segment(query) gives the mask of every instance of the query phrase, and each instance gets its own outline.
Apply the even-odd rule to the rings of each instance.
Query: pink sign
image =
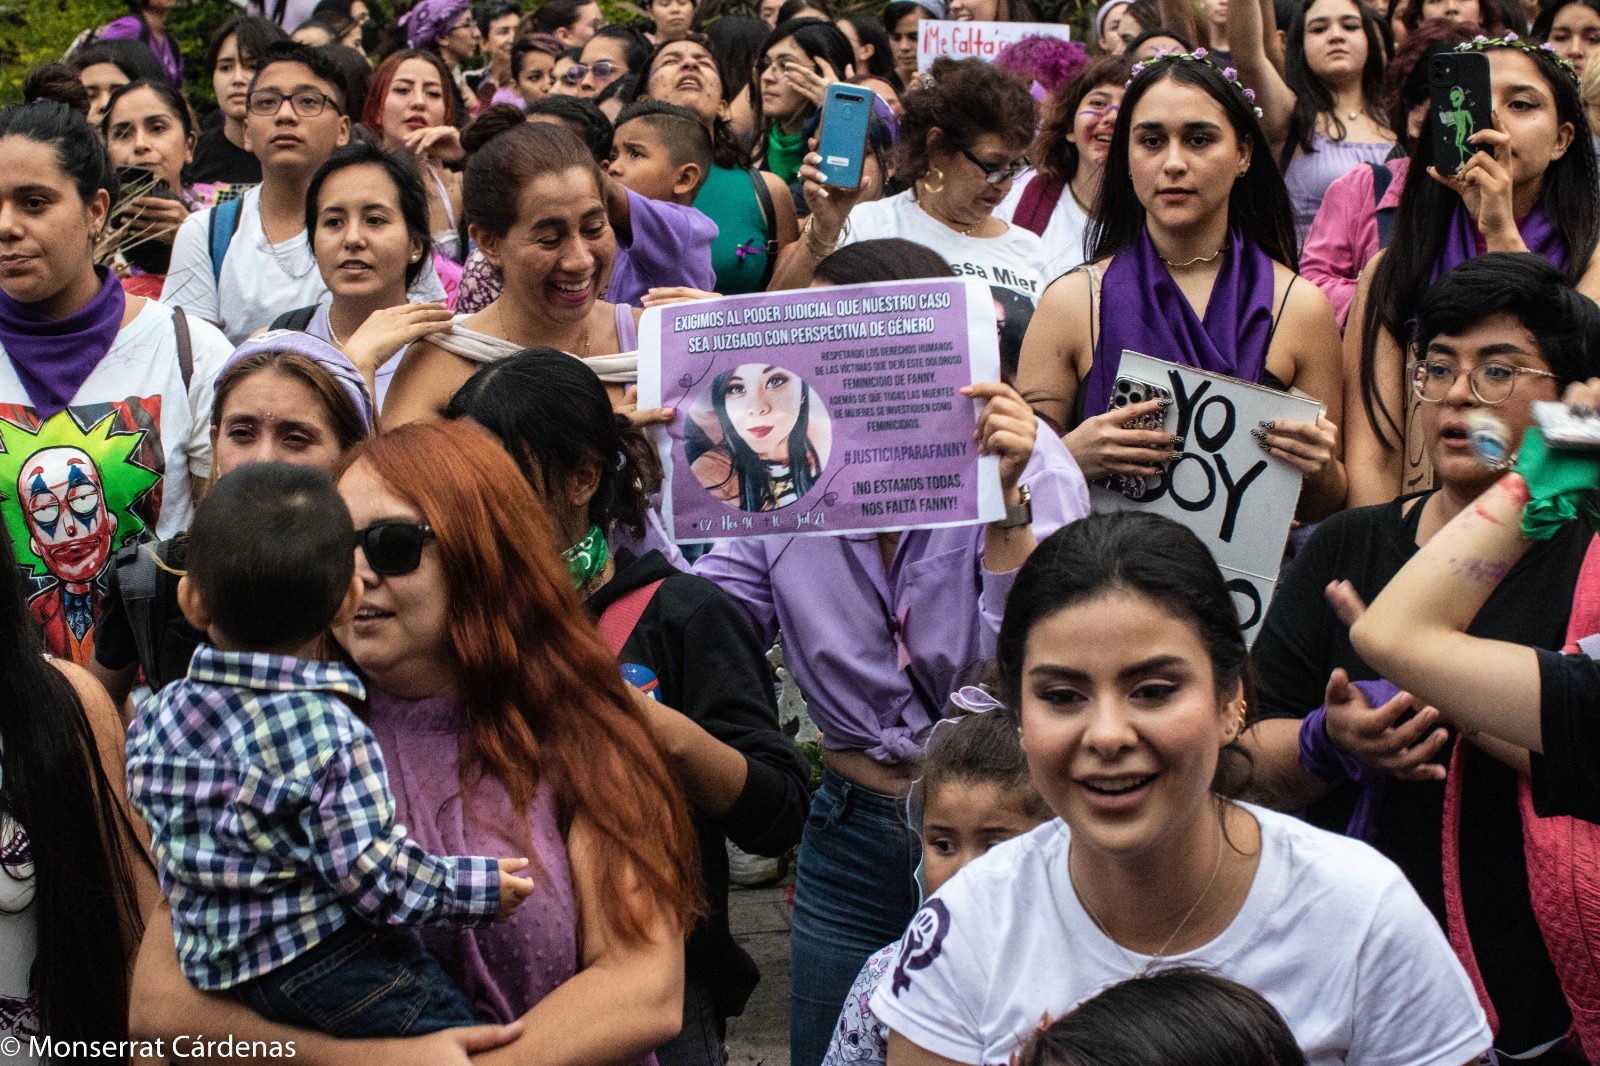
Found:
[[[927,70],[936,58],[947,57],[959,60],[973,57],[991,63],[1005,47],[1030,36],[1043,36],[1070,40],[1070,26],[1052,24],[939,20],[925,19],[919,23],[917,66],[919,71]]]

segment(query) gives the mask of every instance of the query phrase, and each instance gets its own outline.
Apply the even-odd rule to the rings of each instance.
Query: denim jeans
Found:
[[[799,853],[791,943],[791,995],[790,1066],[820,1066],[847,995],[867,957],[900,937],[920,902],[913,874],[920,848],[904,821],[902,800],[865,790],[826,770],[821,788],[814,794]]]
[[[713,997],[703,981],[691,975],[686,975],[684,993],[683,1026],[678,1036],[654,1051],[659,1066],[726,1066],[726,1021],[718,1011]]]
[[[477,1024],[470,1005],[409,928],[375,926],[353,918],[331,936],[283,966],[233,988],[234,997],[268,1020],[307,1027],[335,1037],[356,1038],[422,1035],[447,1028]]]

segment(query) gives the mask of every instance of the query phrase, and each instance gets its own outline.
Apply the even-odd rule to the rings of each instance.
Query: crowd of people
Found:
[[[748,16],[685,0],[647,0],[615,23],[595,0],[421,0],[393,11],[362,0],[254,0],[199,47],[166,28],[176,0],[130,0],[130,15],[84,31],[0,116],[0,628],[0,1048],[10,1061],[259,1061],[724,1066],[728,1028],[763,977],[730,928],[730,886],[767,860],[793,856],[789,1066],[1574,1063],[1600,1061],[1600,726],[1600,444],[1540,427],[1600,420],[1599,0],[1112,0],[1082,13],[1041,0],[907,0],[845,12],[825,0],[765,0]],[[988,523],[681,543],[662,520],[664,428],[689,414],[639,402],[644,311],[743,294],[955,278],[993,304],[999,378],[964,387],[1005,514]],[[1300,483],[1277,588],[1252,626],[1204,540],[1185,525],[1109,498],[1171,472],[1192,446],[1165,426],[1169,395],[1125,395],[1124,351],[1305,398],[1316,411],[1249,427],[1263,457]],[[728,453],[719,480],[745,511],[782,510],[816,488],[826,462],[806,429],[808,387],[753,363],[714,384]],[[925,20],[1081,24],[1088,44],[1026,33],[989,59],[922,55]],[[818,143],[830,85],[871,90],[859,185],[830,185]],[[1463,163],[1438,158],[1440,60],[1467,55],[1487,68],[1492,123],[1454,129]],[[741,465],[734,405],[778,408],[785,437]],[[779,717],[780,686],[793,685],[821,736],[813,763]]]

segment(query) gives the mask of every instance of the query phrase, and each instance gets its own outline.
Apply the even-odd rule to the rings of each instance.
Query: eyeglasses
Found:
[[[399,521],[379,521],[355,532],[355,543],[363,552],[372,571],[381,576],[401,576],[415,571],[420,564],[422,551],[426,542],[436,537],[428,524]]]
[[[575,86],[581,83],[588,73],[592,72],[597,80],[605,80],[610,78],[621,69],[621,65],[608,60],[601,60],[587,66],[579,63],[575,63],[568,67],[561,75],[562,80],[568,84]]]
[[[1007,163],[987,163],[976,157],[968,148],[963,148],[960,153],[984,173],[986,182],[991,185],[997,185],[1013,179],[1031,166],[1031,161],[1025,156]]]
[[[1529,374],[1555,379],[1556,375],[1550,372],[1501,362],[1486,362],[1478,365],[1468,372],[1468,381],[1472,394],[1483,404],[1496,406],[1511,397],[1520,375]],[[1446,360],[1430,359],[1415,364],[1412,371],[1413,390],[1418,399],[1432,403],[1444,402],[1463,371],[1454,364]]]
[[[337,112],[337,102],[326,94],[311,90],[298,91],[292,94],[287,94],[268,89],[250,93],[247,103],[250,113],[266,117],[278,115],[285,100],[289,101],[295,114],[303,118],[312,118],[320,115],[328,104],[334,104]]]

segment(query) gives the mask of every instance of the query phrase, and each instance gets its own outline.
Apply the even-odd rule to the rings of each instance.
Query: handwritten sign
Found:
[[[1216,374],[1180,366],[1124,350],[1117,375],[1168,389],[1173,400],[1165,428],[1187,441],[1179,457],[1161,474],[1145,479],[1144,494],[1138,501],[1098,484],[1090,488],[1095,510],[1141,507],[1173,519],[1195,532],[1211,551],[1228,581],[1250,641],[1263,619],[1276,584],[1283,551],[1300,492],[1302,476],[1295,467],[1264,452],[1249,433],[1265,420],[1315,421],[1321,408],[1317,401]]]
[[[919,71],[927,70],[936,58],[947,57],[959,60],[973,57],[991,63],[1005,47],[1030,36],[1043,36],[1070,40],[1070,27],[1056,24],[940,20],[925,19],[919,23],[917,66]]]
[[[639,388],[641,405],[675,407],[679,415],[655,437],[664,465],[663,518],[676,540],[691,541],[736,537],[902,530],[993,521],[1004,515],[996,456],[978,456],[974,435],[979,404],[959,394],[961,386],[999,379],[996,318],[990,293],[980,281],[951,279],[850,286],[723,298],[646,310],[640,324]]]

